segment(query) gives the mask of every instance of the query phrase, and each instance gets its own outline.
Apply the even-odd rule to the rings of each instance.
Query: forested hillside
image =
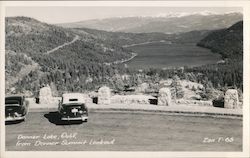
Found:
[[[44,53],[49,50],[52,49],[57,46],[69,41],[73,39],[74,37],[73,33],[69,32],[66,32],[65,29],[44,23],[38,21],[34,19],[26,17],[10,17],[5,19],[6,42],[6,50],[11,50],[15,52],[21,52],[29,55],[34,54],[40,53]]]
[[[215,87],[219,88],[227,86],[231,87],[235,87],[243,89],[243,21],[240,21],[230,27],[226,29],[217,30],[210,33],[196,45],[210,49],[212,52],[221,54],[224,59],[222,63],[214,65],[208,65],[191,69],[189,71],[197,73],[201,73],[205,75],[211,81],[212,81]]]
[[[229,59],[242,58],[243,56],[243,21],[240,21],[230,27],[226,29],[218,30],[212,32],[198,43],[198,46],[200,46],[208,48],[212,50],[213,52],[221,54],[224,58],[231,58]]]
[[[77,28],[73,30],[79,31],[83,31],[86,33],[90,34],[99,39],[105,40],[107,42],[114,43],[112,44],[123,46],[149,42],[162,41],[174,43],[196,43],[200,41],[202,39],[207,36],[210,31],[206,30],[195,31],[185,32],[187,33],[174,34],[154,33],[133,33],[115,32],[111,32],[86,28]]]
[[[13,17],[11,18],[6,18],[6,52],[13,52],[6,55],[6,81],[12,77],[11,79],[17,81],[6,86],[7,93],[12,91],[16,92],[29,91],[33,92],[46,84],[55,83],[59,91],[75,90],[73,83],[77,84],[80,82],[86,89],[86,86],[95,87],[97,84],[86,85],[86,82],[99,82],[101,77],[113,75],[116,68],[103,64],[130,58],[132,53],[128,50],[117,45],[106,42],[102,39],[97,38],[80,31],[76,31],[55,26],[40,22],[34,19],[25,17]],[[28,69],[32,65],[37,68]],[[79,84],[78,88],[82,86]],[[24,71],[19,71],[23,69]]]

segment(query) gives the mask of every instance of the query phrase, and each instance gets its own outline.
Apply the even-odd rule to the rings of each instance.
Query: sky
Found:
[[[138,16],[155,16],[165,14],[169,12],[180,13],[185,12],[189,13],[194,12],[201,12],[206,11],[219,13],[232,12],[242,12],[241,8],[219,7],[208,8],[202,7],[196,7],[198,8],[190,7],[151,7],[81,7],[42,7],[17,7],[6,7],[6,17],[19,16],[25,16],[34,18],[43,22],[50,23],[50,24],[63,23],[74,22],[93,19],[101,19],[115,17]]]

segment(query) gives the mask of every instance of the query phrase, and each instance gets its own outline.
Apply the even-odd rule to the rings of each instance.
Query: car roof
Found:
[[[6,98],[23,98],[25,96],[19,95],[10,95],[8,96],[4,97]]]
[[[62,95],[63,99],[63,104],[80,103],[78,104],[85,103],[85,101],[84,97],[82,93],[66,93]]]
[[[23,98],[23,96],[15,95],[17,96],[7,96],[6,95],[5,100],[16,100],[21,101]]]
[[[9,96],[5,97],[5,104],[22,104],[23,98],[23,96]]]

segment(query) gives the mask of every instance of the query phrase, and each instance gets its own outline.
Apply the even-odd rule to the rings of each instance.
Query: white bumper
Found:
[[[61,120],[65,121],[69,121],[78,120],[85,121],[89,118],[86,116],[81,116],[83,117],[78,117],[74,118],[70,117],[62,117]]]
[[[5,118],[5,121],[16,121],[25,120],[25,116],[15,117],[9,117],[9,116]]]

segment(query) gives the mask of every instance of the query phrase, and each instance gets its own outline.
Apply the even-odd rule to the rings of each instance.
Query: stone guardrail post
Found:
[[[171,104],[171,92],[169,88],[162,88],[159,90],[158,99],[158,105],[166,106],[170,106]]]
[[[104,86],[100,88],[99,87],[98,94],[98,104],[103,104],[107,105],[111,103],[111,95],[110,88],[105,86]]]
[[[228,89],[225,94],[224,103],[224,108],[233,109],[238,109],[239,107],[239,102],[238,93],[236,89]]]
[[[40,104],[49,104],[53,102],[53,98],[51,88],[48,86],[41,88],[39,94],[39,100]]]

